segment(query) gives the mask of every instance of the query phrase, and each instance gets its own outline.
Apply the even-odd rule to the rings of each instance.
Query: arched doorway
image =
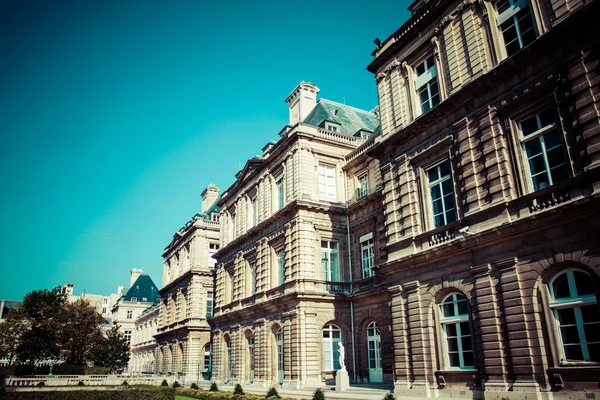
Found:
[[[277,382],[282,384],[284,380],[284,337],[282,328],[279,328],[279,330],[275,332],[275,344],[276,354],[277,376]]]

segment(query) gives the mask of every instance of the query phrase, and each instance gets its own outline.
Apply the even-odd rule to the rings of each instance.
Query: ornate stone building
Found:
[[[320,385],[324,380],[331,379],[340,367],[338,362],[339,342],[352,349],[354,326],[352,298],[352,281],[359,280],[374,287],[370,268],[373,264],[373,240],[379,240],[379,232],[373,232],[382,211],[376,188],[381,181],[377,162],[363,154],[372,143],[380,122],[376,114],[326,100],[315,100],[319,89],[311,83],[300,83],[288,97],[290,124],[280,132],[278,141],[266,145],[262,156],[251,159],[237,175],[235,183],[223,193],[221,201],[221,248],[217,254],[216,307],[213,320],[214,379],[220,382],[244,382],[267,386],[278,383],[295,387]],[[351,225],[363,241],[365,258],[370,264],[362,275],[359,267],[353,267],[347,241],[357,241],[359,237],[348,232]],[[356,204],[349,216],[347,202],[350,197]],[[361,310],[360,315],[374,323],[373,315]],[[355,373],[359,366],[347,361],[350,370]],[[370,330],[380,332],[375,323]],[[360,257],[358,248],[351,256]]]
[[[175,234],[172,241],[163,253],[163,284],[160,294],[159,326],[155,336],[157,342],[156,369],[159,373],[169,374],[188,381],[211,379],[211,345],[209,319],[213,314],[215,260],[213,256],[219,247],[219,189],[213,185],[209,185],[202,193],[202,210]]]
[[[156,352],[156,341],[154,337],[158,329],[159,317],[159,304],[158,302],[143,311],[138,317],[135,322],[135,328],[132,339],[131,344],[130,360],[128,369],[131,373],[135,374],[154,373],[156,364],[155,360]]]
[[[386,282],[387,294],[374,303],[383,308],[389,304],[390,320],[384,331],[391,331],[393,363],[383,363],[383,372],[395,375],[395,393],[411,397],[585,399],[600,396],[600,313],[597,302],[600,291],[599,195],[600,185],[599,56],[598,1],[482,0],[434,0],[413,2],[411,19],[377,47],[368,69],[376,75],[382,126],[381,139],[366,154],[380,161],[385,240],[379,243],[388,260],[376,266],[376,277]]]

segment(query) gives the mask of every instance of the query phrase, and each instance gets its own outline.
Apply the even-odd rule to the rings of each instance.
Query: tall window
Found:
[[[339,251],[339,247],[338,242],[332,241],[321,241],[321,255],[322,279],[326,281],[333,281],[335,282],[340,281],[340,272]]]
[[[342,340],[342,336],[341,329],[335,325],[329,324],[323,328],[323,370],[328,371],[340,370],[341,366],[339,362],[339,345]]]
[[[285,203],[285,194],[284,179],[284,175],[282,174],[277,177],[275,181],[277,201],[278,209],[282,209],[284,207]]]
[[[248,217],[249,227],[253,227],[257,225],[257,197],[256,195],[250,198],[249,209],[249,213]]]
[[[319,178],[319,199],[322,200],[332,201],[336,201],[336,195],[335,172],[335,167],[330,165],[319,164],[318,168]]]
[[[278,270],[277,271],[278,276],[277,274],[278,280],[277,285],[282,285],[285,281],[285,249],[281,248],[277,250],[276,249],[277,266]]]
[[[126,331],[124,331],[124,338],[129,345],[131,343],[132,333],[132,332],[128,330]]]
[[[420,102],[420,109],[421,113],[425,113],[440,103],[440,98],[437,74],[437,71],[433,55],[431,55],[415,68],[416,79],[415,84],[416,91]]]
[[[497,21],[499,29],[502,33],[506,54],[509,57],[536,39],[536,35],[532,19],[527,0],[500,0],[495,4],[497,15]]]
[[[231,214],[231,238],[232,240],[236,238],[236,214],[235,212]]]
[[[374,273],[372,269],[374,265],[373,240],[373,234],[369,233],[360,237],[361,258],[362,272],[362,277],[363,279],[371,277]]]
[[[209,243],[208,256],[208,267],[212,269],[213,268],[215,268],[216,264],[216,259],[214,258],[214,254],[218,251],[219,247],[219,245],[215,243]]]
[[[445,161],[427,171],[432,207],[433,218],[435,227],[440,227],[452,222],[456,221],[456,211],[454,199],[453,182],[451,177],[451,173],[449,161]]]
[[[463,295],[454,293],[448,296],[440,305],[441,316],[440,321],[446,340],[446,352],[447,356],[446,363],[447,367],[451,368],[468,369],[474,369],[474,361],[467,300]]]
[[[278,371],[277,375],[278,383],[283,383],[284,377],[285,360],[284,357],[284,335],[281,327],[275,334],[276,354],[277,371]]]
[[[568,167],[566,162],[565,153],[561,138],[561,132],[556,126],[556,115],[553,109],[551,108],[526,119],[519,123],[521,138],[528,162],[528,166],[534,190],[536,191],[550,186],[558,182],[568,178]]]
[[[365,174],[359,177],[358,180],[359,180],[358,197],[359,199],[366,196],[369,192],[369,188],[368,175],[366,172]]]
[[[127,319],[132,319],[133,317],[133,311],[127,311]]]
[[[253,335],[248,338],[248,345],[249,365],[250,381],[254,381],[255,360],[255,344],[254,337]]]
[[[212,376],[212,346],[209,342],[204,348],[203,355],[204,353],[203,364],[203,378],[206,380],[210,380]]]
[[[214,313],[214,293],[212,292],[207,292],[206,303],[206,318],[212,318],[212,317]]]
[[[227,363],[227,382],[231,382],[232,377],[233,373],[232,356],[231,339],[227,337],[226,341]]]
[[[550,281],[549,286],[551,297],[550,306],[553,312],[560,337],[561,345],[561,359],[568,361],[583,361],[600,362],[600,314],[591,276],[582,271],[569,270],[560,273]]]
[[[253,262],[249,264],[249,268],[250,290],[250,295],[256,294],[257,286],[256,266],[256,262]]]

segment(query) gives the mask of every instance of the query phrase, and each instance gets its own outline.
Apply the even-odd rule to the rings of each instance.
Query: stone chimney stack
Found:
[[[209,184],[206,189],[202,193],[202,206],[201,213],[204,213],[213,205],[219,194],[219,188],[218,188],[212,184]]]
[[[316,97],[320,90],[318,87],[311,83],[301,82],[285,100],[289,107],[290,120],[289,125],[293,125],[299,122],[303,122],[305,119],[312,111],[316,105]]]
[[[131,273],[130,284],[130,288],[133,287],[134,284],[138,277],[143,274],[143,270],[141,269],[134,269],[136,268],[132,269],[130,273]]]

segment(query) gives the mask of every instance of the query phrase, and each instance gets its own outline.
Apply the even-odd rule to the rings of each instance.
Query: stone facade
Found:
[[[138,317],[135,322],[135,328],[132,339],[131,344],[130,360],[128,370],[133,374],[155,373],[155,365],[156,341],[154,337],[158,329],[159,319],[159,305],[156,303],[145,310]]]
[[[376,75],[382,123],[381,140],[366,152],[380,162],[386,240],[382,247],[388,260],[378,265],[376,276],[386,283],[391,325],[395,393],[411,397],[493,398],[593,398],[599,395],[600,360],[598,295],[599,253],[599,180],[598,43],[598,2],[533,1],[438,1],[413,3],[413,17],[377,48],[369,70]]]
[[[215,261],[212,256],[219,249],[219,210],[217,205],[219,189],[212,185],[203,192],[202,213],[198,214],[174,235],[173,241],[164,251],[163,285],[160,294],[158,330],[155,335],[157,344],[156,357],[156,372],[175,376],[180,382],[207,380],[211,378],[211,363],[210,356],[211,350],[210,327],[208,321],[212,314],[214,291],[214,273]],[[208,361],[204,363],[207,355]]]

